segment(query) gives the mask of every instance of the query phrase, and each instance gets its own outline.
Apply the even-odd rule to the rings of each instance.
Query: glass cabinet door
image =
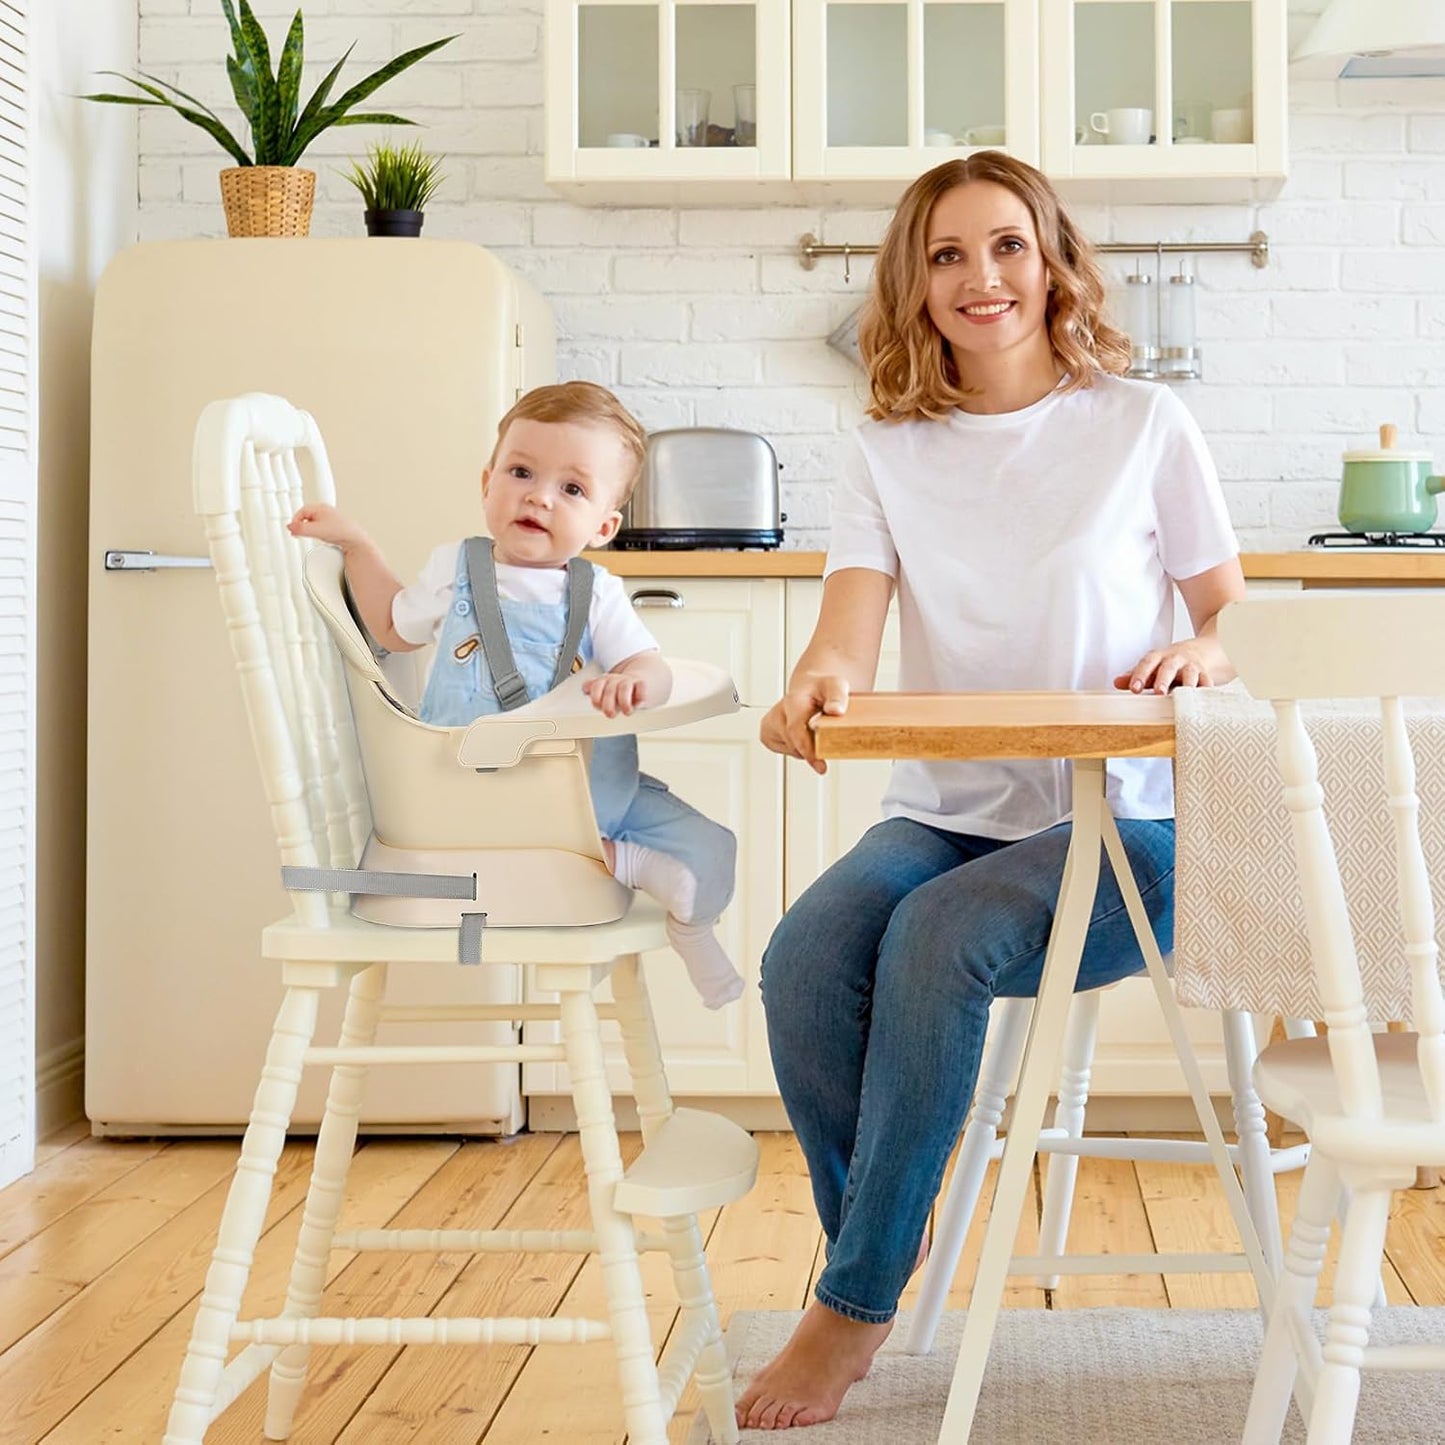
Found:
[[[548,0],[546,48],[547,180],[783,179],[789,172],[789,30],[787,0],[655,0],[651,3],[621,0]]]
[[[794,0],[794,176],[802,180],[836,178],[910,179],[948,156],[980,148],[1003,148],[1031,162],[1038,159],[1037,23],[1032,0]]]
[[[1044,0],[1041,43],[1044,105],[1043,163],[1051,175],[1084,177],[1283,175],[1285,160],[1285,79],[1284,6],[1276,0]]]

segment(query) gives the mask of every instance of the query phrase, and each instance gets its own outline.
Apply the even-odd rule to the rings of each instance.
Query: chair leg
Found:
[[[1299,1348],[1305,1332],[1311,1330],[1310,1313],[1316,1296],[1319,1274],[1326,1254],[1339,1195],[1339,1177],[1333,1163],[1314,1152],[1305,1170],[1298,1205],[1269,1317],[1243,1436],[1243,1445],[1277,1445],[1283,1431],[1291,1397],[1300,1371]]]
[[[1323,1351],[1323,1365],[1316,1383],[1308,1433],[1309,1445],[1350,1445],[1358,1400],[1363,1351],[1368,1341],[1372,1306],[1380,1274],[1391,1196],[1389,1189],[1375,1188],[1354,1191],[1343,1233]]]
[[[1227,1072],[1230,1084],[1243,1189],[1270,1275],[1279,1277],[1283,1248],[1265,1110],[1254,1089],[1251,1072],[1258,1053],[1252,1016],[1244,1011],[1229,1009],[1221,1012]]]
[[[320,991],[294,987],[286,989],[277,1015],[233,1180],[226,1200],[205,1285],[170,1412],[163,1445],[200,1445],[212,1416],[236,1318],[266,1214],[276,1168],[295,1103],[305,1053],[315,1032]]]
[[[667,1445],[667,1433],[632,1220],[618,1212],[613,1205],[614,1190],[623,1173],[610,1091],[607,1083],[598,1016],[590,991],[566,991],[561,998],[562,1030],[587,1179],[590,1210],[601,1265],[630,1445]]]
[[[344,1200],[346,1180],[354,1150],[366,1071],[365,1066],[334,1066],[324,1113],[318,1132],[312,1172],[282,1315],[311,1319],[319,1311],[334,1234]],[[295,1345],[283,1349],[271,1368],[264,1428],[266,1440],[287,1440],[304,1384],[311,1346]],[[379,1022],[379,1005],[385,989],[386,965],[378,963],[352,976],[339,1042],[341,1048],[367,1046],[374,1042]]]
[[[906,1344],[908,1354],[930,1353],[978,1199],[1005,1105],[1016,1080],[1028,1032],[1033,1000],[1001,997],[994,1002],[995,1017],[989,1029],[989,1044],[981,1066],[972,1107],[963,1136],[950,1187],[938,1217]]]
[[[1065,1042],[1063,1064],[1052,1128],[1072,1139],[1082,1137],[1093,1058],[1096,1045],[1101,991],[1089,990],[1074,996]],[[1049,1155],[1041,1218],[1039,1253],[1043,1256],[1062,1256],[1065,1251],[1080,1157],[1072,1154]],[[1040,1278],[1039,1283],[1045,1290],[1058,1288],[1058,1274]]]
[[[719,1314],[709,1276],[701,1233],[695,1214],[666,1219],[664,1223],[676,1292],[683,1318],[704,1318],[707,1339],[699,1354],[694,1374],[714,1445],[735,1445],[738,1440],[732,1374],[725,1348]],[[620,958],[611,975],[618,1019],[644,1140],[674,1111],[644,976],[637,955]]]

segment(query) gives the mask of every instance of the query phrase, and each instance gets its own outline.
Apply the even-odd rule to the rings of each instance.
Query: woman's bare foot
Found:
[[[850,1320],[814,1301],[780,1353],[751,1380],[735,1406],[739,1428],[782,1429],[818,1424],[834,1418],[848,1388],[867,1373],[874,1355],[890,1333],[893,1323],[873,1324]]]

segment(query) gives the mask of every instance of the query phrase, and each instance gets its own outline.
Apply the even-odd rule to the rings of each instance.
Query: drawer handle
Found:
[[[631,601],[635,608],[650,607],[664,607],[674,609],[684,608],[684,601],[681,595],[669,589],[641,589],[631,594]]]

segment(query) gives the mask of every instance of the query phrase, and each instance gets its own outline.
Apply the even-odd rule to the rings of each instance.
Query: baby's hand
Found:
[[[597,709],[610,718],[619,714],[630,715],[644,704],[646,695],[644,679],[632,674],[611,672],[588,680],[584,685],[584,691]]]
[[[303,505],[288,522],[288,529],[293,536],[307,537],[346,548],[355,546],[366,541],[366,535],[356,523],[333,506],[321,503]]]

